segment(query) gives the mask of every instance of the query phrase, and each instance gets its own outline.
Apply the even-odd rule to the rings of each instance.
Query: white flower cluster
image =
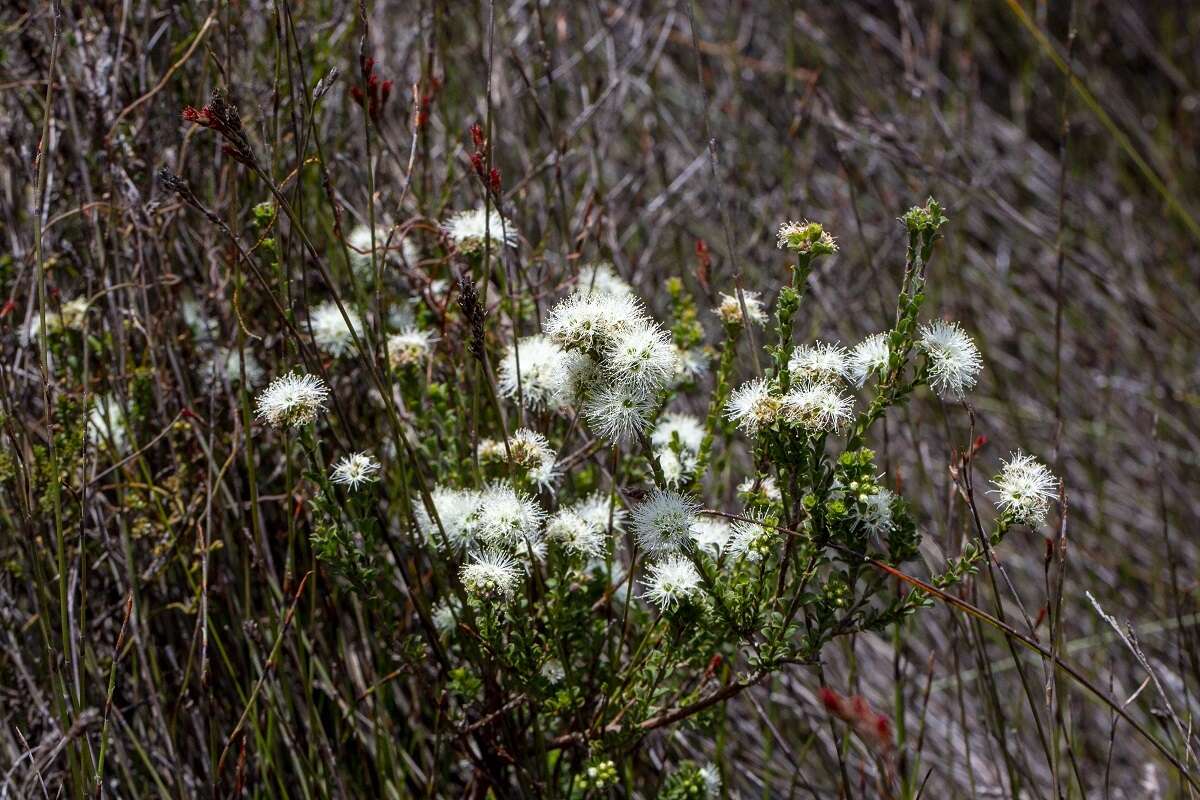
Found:
[[[982,361],[978,348],[970,337],[957,323],[938,320],[921,327],[918,345],[929,359],[929,386],[943,398],[959,399],[976,383],[978,374],[982,369]]]
[[[1037,527],[1045,523],[1052,501],[1056,500],[1059,482],[1049,469],[1031,456],[1018,451],[1012,454],[1010,460],[1004,462],[1001,472],[991,483],[997,488],[988,492],[996,496],[995,503],[1002,512],[1010,515],[1015,522]]]
[[[386,345],[389,365],[395,370],[422,365],[428,360],[437,337],[430,332],[417,329],[416,327],[408,326],[401,331],[388,337]]]
[[[601,558],[607,552],[610,528],[618,532],[623,530],[626,512],[606,495],[597,492],[577,504],[559,510],[549,520],[546,527],[546,538],[560,543],[569,551],[591,558]]]
[[[742,289],[740,302],[736,292],[732,294],[720,293],[718,305],[712,310],[725,324],[742,324],[748,318],[750,322],[763,326],[767,320],[767,313],[759,293]],[[744,302],[745,314],[742,307]]]
[[[760,378],[743,384],[732,392],[726,406],[726,414],[746,435],[755,436],[778,423],[814,434],[840,432],[853,416],[853,399],[842,392],[844,384],[862,388],[871,376],[881,377],[888,371],[891,353],[887,334],[877,333],[869,336],[849,351],[837,344],[818,341],[795,348],[789,360],[788,369],[792,382],[787,393],[779,393],[775,382]],[[929,386],[943,398],[959,398],[975,384],[983,363],[976,345],[957,323],[936,321],[921,327],[917,346],[927,357]]]
[[[562,301],[550,312],[545,325],[546,334],[554,344],[568,352],[567,369],[569,393],[583,402],[583,415],[594,433],[610,442],[619,443],[645,433],[659,394],[678,375],[679,357],[670,335],[649,318],[633,294],[600,291],[601,282],[594,279],[588,288],[579,290]]]
[[[363,484],[377,481],[376,473],[380,470],[380,463],[368,452],[358,452],[345,457],[338,461],[333,468],[330,479],[333,483],[346,486],[350,491],[355,491]]]
[[[651,435],[651,443],[668,487],[677,487],[693,475],[698,465],[698,457],[704,437],[704,430],[701,421],[693,415],[682,413],[668,412],[662,416]]]
[[[505,219],[494,207],[487,211],[482,207],[457,213],[442,223],[442,229],[460,252],[467,254],[483,253],[485,241],[491,240],[493,251],[504,246],[515,247],[517,243],[517,233],[511,221]]]
[[[524,407],[537,411],[546,410],[558,410],[566,404],[569,396],[568,371],[569,355],[553,342],[542,334],[522,338],[509,345],[500,363],[497,380],[500,392],[505,397],[519,400]]]
[[[319,377],[291,372],[276,379],[257,396],[255,416],[276,428],[291,427],[297,428],[310,423],[324,410],[330,391]]]
[[[694,566],[686,557],[679,555],[672,555],[648,567],[645,582],[647,589],[644,596],[666,613],[687,602],[692,601],[700,595],[702,578]]]
[[[853,400],[841,392],[831,378],[822,378],[820,373],[810,370],[808,374],[800,373],[788,392],[780,395],[772,382],[761,378],[745,383],[733,392],[726,406],[726,414],[747,435],[754,436],[778,422],[814,435],[840,431],[852,417]],[[828,354],[810,353],[806,355],[824,357]]]
[[[415,509],[416,524],[426,542],[437,549],[447,544],[455,551],[466,548],[469,559],[460,571],[460,578],[468,592],[483,600],[510,600],[521,579],[521,564],[545,558],[547,531],[542,530],[548,516],[535,498],[517,490],[506,482],[497,482],[480,491],[455,489],[443,486],[436,487],[429,493],[437,519],[422,505]]]
[[[355,334],[361,336],[364,330],[361,319],[354,310],[345,306],[345,315],[334,301],[326,301],[313,308],[308,318],[314,342],[322,350],[335,357],[344,356],[353,349]]]
[[[689,539],[700,505],[691,497],[672,490],[655,489],[633,510],[633,529],[637,545],[649,554],[660,554],[676,551]]]

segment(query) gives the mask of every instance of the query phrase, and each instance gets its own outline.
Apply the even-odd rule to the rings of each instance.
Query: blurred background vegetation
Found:
[[[54,796],[69,750],[109,725],[112,797],[224,795],[245,784],[255,796],[407,796],[426,782],[405,705],[438,702],[400,680],[392,718],[373,720],[395,742],[387,753],[346,735],[313,694],[356,693],[379,679],[376,655],[400,648],[402,631],[375,632],[314,598],[298,605],[295,636],[271,655],[296,580],[247,546],[248,477],[230,444],[243,436],[237,399],[206,392],[185,339],[188,301],[215,315],[231,344],[240,327],[274,347],[262,300],[237,274],[228,238],[158,181],[160,168],[181,176],[215,217],[254,242],[254,206],[271,197],[180,112],[222,87],[238,106],[263,165],[335,251],[338,231],[375,215],[412,233],[426,257],[437,258],[436,220],[479,201],[468,160],[471,124],[487,125],[525,265],[547,297],[573,264],[607,258],[659,312],[668,306],[664,281],[679,277],[705,308],[734,282],[771,295],[788,272],[773,233],[784,219],[817,219],[840,238],[841,253],[823,263],[801,317],[801,336],[854,342],[885,325],[903,267],[902,210],[934,195],[952,220],[930,270],[929,301],[976,336],[987,364],[968,415],[924,397],[876,444],[928,521],[923,556],[931,565],[957,552],[969,523],[947,470],[953,452],[975,444],[987,472],[1018,446],[1044,460],[1065,479],[1067,506],[1056,546],[1022,530],[999,553],[1008,580],[998,601],[982,582],[968,596],[1062,651],[1188,761],[1200,666],[1195,626],[1200,480],[1200,6],[1187,2],[975,0],[971,2],[458,2],[381,0],[371,3],[234,3],[37,3],[0,9],[0,128],[5,152],[0,181],[0,375],[4,434],[0,458],[0,797]],[[825,683],[905,713],[928,797],[1183,797],[1181,778],[1110,713],[1024,655],[1017,670],[1002,637],[941,607],[909,624],[895,643],[865,635],[826,656]],[[868,761],[826,721],[811,671],[795,670],[730,703],[724,736],[688,729],[649,739],[643,758],[654,767],[685,757],[720,760],[730,796],[872,796]],[[82,458],[76,427],[86,394],[120,398],[140,449],[126,464],[89,467],[90,482],[65,488],[71,628],[81,629],[70,678],[82,702],[71,729],[60,726],[41,629],[59,578],[30,566],[55,562],[48,473],[25,480],[17,463],[37,463],[52,432],[63,455]],[[88,296],[91,361],[51,363],[52,385],[43,385],[35,342],[39,258],[53,305]],[[216,784],[212,767],[261,673],[271,724]],[[350,95],[365,55],[394,86],[368,153],[363,114]],[[196,665],[200,573],[213,589],[209,672]],[[306,270],[300,243],[283,224],[274,243],[279,261]],[[1140,659],[1099,615],[1085,593],[1137,632]],[[117,644],[124,656],[111,710],[105,704]],[[212,493],[206,462],[215,451],[224,486]],[[287,497],[259,498],[275,517],[287,516]],[[57,428],[46,430],[46,397],[53,398]],[[303,281],[289,300],[303,308]]]

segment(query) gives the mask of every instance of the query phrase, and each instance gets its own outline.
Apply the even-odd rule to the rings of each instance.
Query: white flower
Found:
[[[479,540],[489,545],[504,545],[519,552],[525,549],[527,542],[535,542],[539,540],[540,527],[545,514],[534,498],[517,491],[505,483],[497,483],[485,490],[472,519],[475,534]]]
[[[961,398],[965,391],[973,387],[982,368],[982,360],[978,349],[968,334],[955,322],[937,320],[921,327],[919,347],[929,358],[929,385],[936,393],[945,398]]]
[[[729,552],[735,556],[742,557],[751,562],[758,562],[771,553],[778,533],[773,529],[764,525],[762,517],[756,515],[749,518],[734,521],[728,546]]]
[[[752,436],[757,435],[761,430],[773,424],[778,417],[782,406],[782,401],[771,394],[770,384],[762,377],[745,383],[732,392],[726,406],[726,414],[745,434]]]
[[[693,498],[671,490],[655,489],[633,512],[633,527],[637,543],[645,551],[655,553],[677,550],[688,538],[700,506]]]
[[[798,379],[830,382],[838,378],[846,378],[849,372],[848,353],[841,346],[818,341],[811,345],[802,345],[793,352],[788,364],[789,371]]]
[[[407,366],[418,366],[427,360],[431,352],[433,343],[438,339],[432,333],[414,328],[409,328],[388,337],[387,344],[388,361],[393,369],[400,369]]]
[[[851,399],[840,394],[833,387],[821,382],[803,382],[793,386],[783,400],[783,413],[788,422],[801,428],[810,433],[826,433],[839,431],[850,420],[853,405]]]
[[[721,781],[719,772],[716,766],[708,762],[705,766],[699,769],[698,773],[704,784],[705,797],[711,799],[719,798],[721,795]]]
[[[449,600],[443,599],[432,609],[432,621],[435,628],[439,633],[444,635],[454,630],[456,626],[456,621],[455,617],[456,611],[455,607],[450,604]]]
[[[255,416],[275,427],[300,427],[314,421],[319,413],[323,411],[329,392],[324,382],[319,377],[291,372],[274,380],[257,396]]]
[[[626,296],[632,295],[632,289],[628,283],[617,274],[613,266],[605,261],[589,266],[585,266],[581,269],[576,291],[585,294],[617,295]]]
[[[694,415],[677,412],[667,412],[660,419],[651,436],[652,444],[663,449],[669,447],[676,436],[682,448],[693,453],[699,453],[704,435],[703,423]]]
[[[486,548],[472,556],[472,560],[460,569],[460,579],[467,592],[482,599],[506,601],[512,599],[521,577],[517,562],[513,557],[503,552]]]
[[[690,534],[697,547],[715,557],[719,557],[729,542],[731,531],[729,523],[720,518],[702,516],[692,523]]]
[[[838,248],[834,239],[825,231],[820,223],[790,221],[782,224],[778,230],[777,245],[779,249],[788,249],[803,253],[823,254],[836,252]]]
[[[94,446],[112,448],[114,453],[122,453],[128,449],[128,434],[126,417],[122,408],[113,395],[95,396],[86,423],[86,436]]]
[[[679,453],[669,448],[659,448],[654,452],[658,460],[665,484],[670,487],[678,487],[683,480],[694,472],[698,464],[698,460],[695,454],[685,450]]]
[[[614,501],[608,493],[600,492],[595,492],[574,506],[574,510],[587,522],[602,531],[607,531],[610,526],[614,531],[623,532],[628,512]]]
[[[774,477],[770,476],[764,476],[759,483],[757,491],[761,493],[771,502],[778,503],[782,501],[782,496]],[[742,494],[751,494],[755,489],[755,479],[751,477],[742,481],[738,487],[738,492]]]
[[[736,294],[719,293],[719,304],[712,310],[724,323],[743,323],[742,305]],[[746,314],[750,321],[761,326],[766,323],[768,317],[763,303],[758,292],[742,290],[741,294],[745,307]]]
[[[89,305],[87,297],[78,297],[62,303],[60,313],[47,309],[46,314],[46,330],[47,334],[65,330],[83,330]],[[39,311],[32,316],[26,335],[26,341],[36,340],[41,334],[41,315]]]
[[[557,684],[564,680],[565,676],[565,670],[561,662],[556,659],[549,659],[541,665],[540,674],[548,681],[552,684]]]
[[[515,346],[510,344],[499,366],[498,383],[501,394],[509,398],[520,398],[525,407],[535,410],[558,409],[564,404],[568,393],[567,382],[568,374],[566,353],[545,336],[535,335],[519,339]]]
[[[517,233],[510,221],[503,219],[500,213],[494,208],[487,212],[482,207],[472,210],[457,213],[441,224],[443,229],[459,251],[466,253],[483,252],[485,238],[490,239],[496,247],[504,245],[517,246]]]
[[[996,488],[988,492],[996,496],[995,504],[1003,512],[1011,515],[1014,521],[1033,527],[1038,527],[1046,521],[1051,502],[1057,498],[1058,480],[1045,466],[1032,457],[1018,451],[1010,455],[1010,460],[1004,463],[1000,474],[991,482]]]
[[[847,377],[857,386],[862,386],[870,374],[882,375],[888,366],[890,356],[888,338],[886,334],[876,333],[867,337],[852,349],[849,358]]]
[[[649,425],[648,415],[654,410],[653,398],[628,383],[604,386],[592,391],[583,408],[583,414],[591,430],[598,436],[614,444],[619,444],[645,432]]]
[[[482,497],[481,493],[470,490],[459,490],[437,485],[430,493],[430,497],[450,545],[454,547],[460,547],[469,543],[473,535],[472,516],[479,507]],[[443,543],[437,525],[422,503],[418,502],[414,509],[418,527],[426,541],[439,548]]]
[[[544,327],[545,333],[556,343],[564,348],[594,353],[609,345],[616,334],[637,327],[643,327],[650,324],[637,299],[630,295],[611,295],[575,293],[562,300],[549,312]]]
[[[556,455],[545,436],[530,429],[522,428],[515,431],[508,439],[508,453],[513,464],[526,470],[536,483],[548,489],[561,474],[556,470]]]
[[[243,359],[236,348],[216,346],[201,368],[202,372],[201,376],[206,385],[216,382],[239,383],[243,367],[244,368],[247,384],[252,386],[260,382],[263,376],[263,370],[253,353],[246,349]]]
[[[708,370],[708,356],[704,348],[697,348],[685,349],[676,347],[677,369],[674,378],[677,385],[697,380],[705,375]]]
[[[560,510],[549,519],[546,528],[547,539],[560,542],[569,550],[589,557],[601,557],[605,552],[607,540],[605,535],[606,525],[600,526],[582,516],[578,511],[572,508]]]
[[[874,493],[867,495],[860,495],[849,504],[852,510],[852,515],[861,527],[875,535],[883,535],[891,531],[893,527],[893,518],[892,503],[895,498],[895,494],[886,488],[878,487]]]
[[[567,352],[565,358],[564,387],[565,395],[573,402],[577,402],[586,397],[593,386],[600,384],[600,365],[590,356],[577,350],[572,350]]]
[[[337,304],[332,301],[327,301],[319,305],[311,311],[309,319],[313,338],[318,347],[336,357],[343,356],[353,348],[353,335],[351,329]],[[355,333],[361,334],[363,328],[361,320],[354,310],[347,308],[346,312]]]
[[[361,484],[377,480],[376,474],[380,468],[379,462],[367,452],[358,452],[345,457],[336,463],[329,479],[334,483],[345,485],[352,491],[357,490]]]
[[[647,588],[644,596],[656,605],[661,611],[666,612],[696,597],[700,592],[701,577],[692,563],[683,556],[673,555],[650,566],[643,581]]]
[[[636,325],[615,333],[605,354],[605,364],[614,381],[631,384],[636,388],[647,393],[657,393],[673,378],[678,368],[677,354],[670,335],[655,325]]]

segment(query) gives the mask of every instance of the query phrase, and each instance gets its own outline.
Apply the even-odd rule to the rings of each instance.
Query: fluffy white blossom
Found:
[[[770,426],[778,419],[782,406],[781,399],[772,395],[770,384],[763,377],[744,383],[732,392],[726,406],[726,414],[746,435],[755,436],[763,429]]]
[[[455,629],[456,625],[456,608],[450,604],[449,600],[443,599],[432,610],[432,621],[435,628],[440,634],[444,635],[449,633]]]
[[[314,421],[319,413],[324,411],[329,392],[324,382],[314,375],[291,372],[274,380],[257,396],[255,416],[275,427],[300,427]]]
[[[851,498],[849,505],[852,510],[852,516],[861,527],[875,535],[884,535],[891,531],[894,526],[892,504],[896,496],[893,492],[880,486],[870,495],[860,495],[856,498]]]
[[[995,503],[1001,511],[1010,515],[1017,522],[1036,528],[1045,522],[1052,502],[1057,498],[1058,480],[1046,467],[1031,456],[1018,451],[1012,454],[1008,461],[1004,462],[1000,474],[993,479],[992,484],[996,488],[988,492],[996,496]]]
[[[810,433],[826,433],[839,431],[851,419],[853,403],[851,399],[841,394],[834,387],[822,382],[815,381],[796,383],[782,400],[783,414],[788,422],[801,428]]]
[[[732,523],[728,548],[730,553],[737,557],[741,557],[751,562],[758,562],[769,556],[778,537],[777,531],[763,524],[762,517],[754,516],[737,520]]]
[[[613,266],[605,261],[589,266],[584,266],[580,272],[576,291],[586,294],[594,294],[628,296],[633,294],[632,289],[628,283],[617,274]]]
[[[779,249],[788,249],[802,253],[825,254],[836,252],[838,248],[834,238],[825,232],[821,224],[805,221],[801,222],[791,221],[782,224],[778,230],[777,245]]]
[[[846,378],[849,373],[849,353],[839,345],[817,341],[810,345],[802,345],[794,350],[788,364],[788,369],[796,379],[829,382],[839,378]]]
[[[367,452],[358,452],[345,457],[338,461],[333,468],[330,479],[333,483],[347,486],[350,491],[357,490],[361,484],[372,482],[377,480],[376,474],[380,468],[379,462]]]
[[[608,531],[610,524],[614,531],[623,532],[628,512],[613,500],[608,493],[601,492],[595,492],[575,505],[574,510],[590,524],[603,531]]]
[[[472,518],[473,530],[476,537],[482,542],[489,545],[503,545],[518,551],[526,549],[526,542],[537,542],[540,538],[540,527],[545,514],[534,498],[515,490],[505,483],[496,483],[486,489]]]
[[[117,453],[121,453],[128,449],[128,433],[126,417],[121,406],[113,395],[95,396],[86,423],[86,434],[89,441],[93,446],[110,448]]]
[[[699,453],[704,435],[703,424],[699,418],[690,414],[678,412],[666,412],[660,419],[651,435],[651,443],[657,447],[662,448],[669,447],[676,436],[682,448],[693,453]]]
[[[460,579],[467,592],[483,600],[504,601],[512,599],[521,579],[521,573],[516,560],[507,553],[494,549],[486,548],[472,556],[470,561],[462,566],[460,573]]]
[[[709,365],[709,358],[704,348],[697,348],[685,349],[676,347],[677,369],[674,377],[676,385],[698,380],[707,373]]]
[[[729,543],[731,532],[730,524],[725,519],[703,516],[694,521],[691,527],[690,535],[698,548],[714,557],[719,557]]]
[[[974,386],[983,365],[979,351],[972,339],[957,323],[938,320],[921,327],[918,345],[929,358],[929,385],[936,393],[945,398],[957,399]]]
[[[677,487],[695,472],[698,465],[698,460],[695,454],[686,450],[679,452],[669,448],[657,448],[655,452],[665,484],[670,487]]]
[[[725,323],[743,323],[742,305],[736,293],[732,294],[720,293],[718,305],[712,311]],[[758,292],[742,290],[742,302],[744,302],[746,315],[750,321],[761,326],[767,322],[768,316],[764,305]]]
[[[761,493],[771,502],[778,503],[782,501],[782,496],[774,476],[764,476],[759,483],[757,491]],[[755,491],[755,480],[752,476],[742,481],[738,487],[738,492],[742,494],[750,494]]]
[[[232,384],[240,382],[242,370],[244,368],[247,384],[253,386],[261,381],[264,371],[252,352],[246,350],[243,359],[236,348],[217,346],[212,351],[201,368],[201,377],[206,385],[211,385],[214,381],[218,383],[225,382]]]
[[[388,362],[393,369],[400,369],[404,367],[422,365],[429,357],[434,343],[438,338],[430,332],[412,328],[408,328],[388,337],[387,342]]]
[[[622,443],[644,433],[649,426],[648,417],[655,407],[653,397],[630,384],[625,383],[599,387],[590,393],[583,407],[583,415],[592,431],[598,436],[612,443]]]
[[[517,233],[510,220],[505,220],[495,208],[488,211],[481,207],[468,211],[459,212],[442,223],[443,230],[459,250],[464,253],[483,252],[485,239],[491,239],[494,248],[504,245],[517,246]]]
[[[605,363],[614,381],[629,383],[642,392],[656,393],[673,377],[678,367],[676,351],[669,334],[652,324],[632,325],[614,332],[605,353]]]
[[[677,550],[688,539],[700,505],[691,497],[672,490],[655,489],[648,497],[633,510],[633,528],[637,543],[645,551],[655,553]]]
[[[346,318],[333,300],[318,304],[311,312],[309,318],[313,339],[319,348],[336,357],[342,356],[351,351],[354,345],[353,333],[361,334],[363,330],[361,319],[352,309],[346,308]],[[351,322],[349,326],[346,320],[347,316]]]
[[[525,470],[537,484],[549,489],[560,474],[556,469],[556,455],[545,436],[530,429],[522,428],[513,432],[508,439],[508,455],[513,464]]]
[[[473,536],[473,515],[479,507],[482,497],[481,493],[471,490],[459,490],[444,486],[437,486],[429,493],[435,510],[451,546],[460,547],[469,543]],[[426,541],[438,548],[443,544],[437,525],[422,503],[418,500],[414,509],[418,527]]]
[[[887,369],[890,355],[887,334],[877,333],[867,337],[851,350],[849,358],[847,376],[857,386],[863,386],[866,380],[871,374],[880,375]]]
[[[701,577],[692,563],[683,556],[672,555],[661,561],[650,565],[643,580],[646,590],[644,597],[651,601],[663,612],[668,612],[698,596],[701,591]]]
[[[589,352],[598,352],[611,343],[616,334],[649,324],[638,300],[631,295],[589,294],[577,292],[560,301],[548,314],[544,327],[546,334],[561,347]]]
[[[549,520],[546,527],[546,537],[551,540],[561,542],[568,550],[590,557],[601,557],[605,552],[607,540],[605,535],[606,525],[600,526],[587,519],[574,508],[565,508],[558,511]]]
[[[498,383],[501,394],[509,398],[520,398],[526,407],[535,410],[560,408],[564,403],[568,394],[567,354],[557,345],[544,336],[534,335],[517,340],[515,348],[511,343],[499,365]]]

